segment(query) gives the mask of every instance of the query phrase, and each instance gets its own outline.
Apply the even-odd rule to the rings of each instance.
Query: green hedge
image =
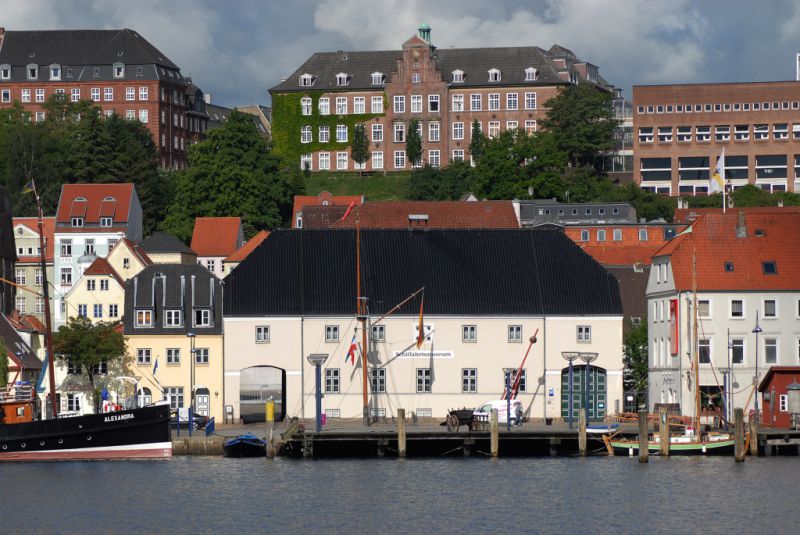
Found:
[[[384,114],[375,114],[319,115],[318,110],[319,98],[325,95],[326,91],[308,91],[276,94],[272,94],[272,121],[271,132],[274,150],[289,161],[299,165],[301,155],[322,150],[339,151],[345,150],[351,145],[354,133],[356,123],[366,123],[376,117],[386,116]],[[336,125],[346,125],[348,129],[348,141],[342,143],[336,142]],[[306,144],[300,142],[301,126],[311,126],[313,142]],[[301,106],[301,99],[306,97],[312,98],[312,115],[302,115]],[[319,126],[330,126],[330,141],[325,143],[319,142]],[[328,93],[331,99],[330,108],[335,111],[335,94]],[[387,97],[384,92],[383,97],[385,111],[387,104]]]

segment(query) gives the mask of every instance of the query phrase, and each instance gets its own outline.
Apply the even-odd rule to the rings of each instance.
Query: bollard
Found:
[[[274,412],[275,404],[274,400],[270,399],[266,403],[265,409],[266,413],[265,420],[267,428],[267,432],[265,437],[266,443],[265,453],[267,458],[274,458],[275,453],[274,448]]]
[[[638,421],[639,425],[638,429],[639,439],[639,463],[647,463],[649,459],[648,458],[649,453],[648,448],[648,432],[647,411],[642,410],[638,412]]]
[[[750,446],[750,454],[753,456],[758,456],[758,443],[757,416],[753,414],[749,414],[749,419]]]
[[[745,446],[744,417],[742,407],[734,409],[735,427],[734,431],[735,447],[735,462],[744,462],[746,453]]]
[[[405,417],[405,411],[402,407],[397,410],[397,429],[398,451],[398,458],[406,458],[406,440]]]
[[[586,425],[586,409],[581,407],[579,414],[579,444],[579,456],[584,457],[586,456],[587,448]]]
[[[659,412],[660,416],[659,439],[660,437],[660,455],[669,457],[670,453],[670,433],[669,416],[665,407],[661,407]]]
[[[499,442],[498,419],[498,409],[493,409],[490,417],[491,441],[490,439],[491,449],[491,457],[497,458],[499,453]]]

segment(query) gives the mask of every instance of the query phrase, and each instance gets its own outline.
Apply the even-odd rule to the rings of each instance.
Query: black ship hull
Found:
[[[15,424],[0,425],[0,461],[129,459],[134,458],[165,458],[173,456],[169,426],[170,418],[170,409],[168,405],[157,405],[136,409]]]

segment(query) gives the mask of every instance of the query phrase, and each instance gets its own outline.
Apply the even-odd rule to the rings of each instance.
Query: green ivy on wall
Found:
[[[386,115],[373,113],[338,115],[319,115],[319,97],[326,95],[326,91],[309,91],[303,92],[272,94],[272,125],[271,132],[274,149],[290,162],[299,164],[301,155],[322,150],[337,151],[346,150],[352,143],[355,125],[359,123],[366,123],[376,117],[381,117]],[[336,125],[346,125],[348,132],[348,142],[336,142]],[[302,126],[311,126],[313,142],[309,143],[301,143],[300,139]],[[312,115],[302,115],[301,98],[312,98]],[[330,142],[319,143],[319,126],[328,126],[330,130]],[[327,93],[330,97],[330,109],[335,110],[335,94]],[[383,93],[383,109],[386,110],[387,95]],[[370,104],[367,97],[366,106]]]

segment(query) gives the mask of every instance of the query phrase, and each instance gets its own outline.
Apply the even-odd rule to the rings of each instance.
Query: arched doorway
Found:
[[[205,416],[210,416],[210,393],[208,388],[204,387],[198,387],[195,391],[195,398],[194,409],[197,414]]]
[[[574,421],[578,421],[581,407],[587,406],[587,420],[600,420],[606,417],[607,411],[607,374],[605,369],[597,366],[578,365],[573,367],[573,393],[572,416]],[[565,420],[569,419],[569,367],[562,369],[561,378],[561,415]]]
[[[282,421],[285,416],[286,384],[286,370],[272,366],[254,366],[240,370],[240,389],[239,412],[240,417],[243,423],[262,422],[266,420],[266,402],[270,399],[275,400],[275,421]]]

